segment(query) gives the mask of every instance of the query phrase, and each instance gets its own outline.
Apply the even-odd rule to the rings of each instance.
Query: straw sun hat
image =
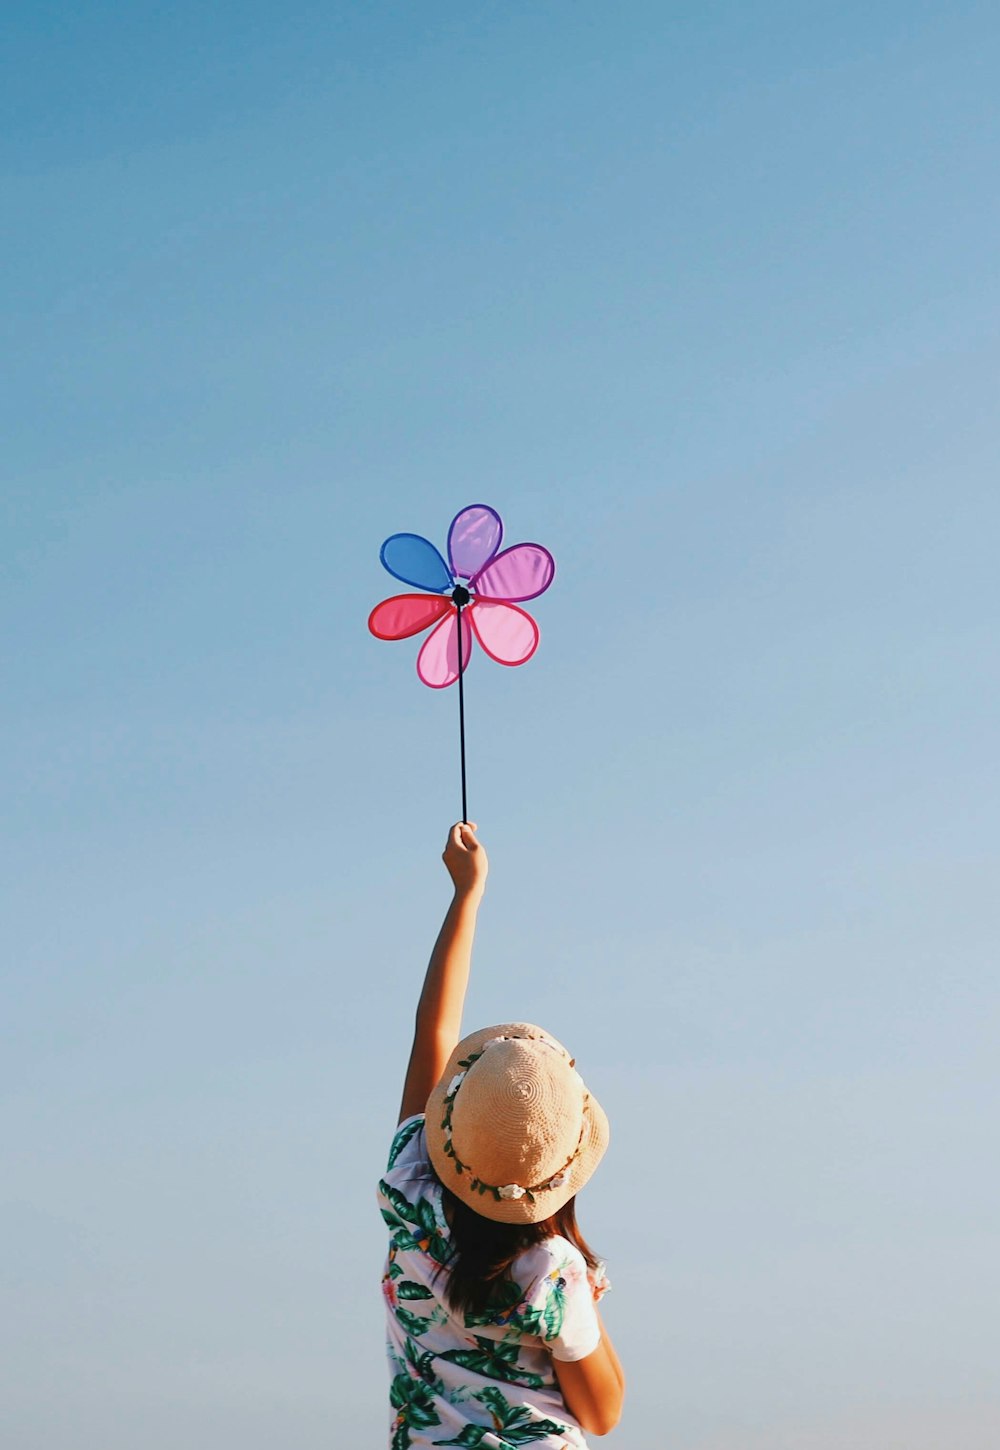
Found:
[[[605,1113],[586,1088],[564,1046],[537,1026],[518,1022],[482,1029],[461,1040],[427,1101],[425,1129],[429,1157],[441,1182],[477,1213],[494,1221],[532,1224],[548,1218],[573,1197],[593,1173],[607,1146],[610,1131]]]

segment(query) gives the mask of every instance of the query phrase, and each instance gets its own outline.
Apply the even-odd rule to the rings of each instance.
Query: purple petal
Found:
[[[547,549],[534,543],[523,543],[512,547],[495,556],[482,571],[471,579],[470,587],[477,596],[507,601],[523,601],[536,597],[549,587],[555,572],[554,559]]]
[[[448,533],[448,551],[453,573],[457,577],[470,578],[493,558],[500,546],[504,527],[499,515],[489,506],[476,504],[466,507],[453,520]]]

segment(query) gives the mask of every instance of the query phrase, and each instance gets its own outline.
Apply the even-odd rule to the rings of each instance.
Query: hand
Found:
[[[476,838],[476,823],[460,823],[452,827],[442,858],[454,884],[456,895],[481,894],[484,888],[488,871],[488,860],[486,850]]]
[[[603,1260],[599,1260],[596,1266],[592,1268],[588,1266],[587,1277],[595,1304],[599,1302],[612,1287],[606,1272],[606,1264]]]

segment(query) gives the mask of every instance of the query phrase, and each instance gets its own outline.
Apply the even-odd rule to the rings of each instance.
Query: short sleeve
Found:
[[[425,1118],[422,1113],[403,1120],[397,1129],[390,1147],[386,1169],[387,1174],[397,1167],[406,1167],[424,1161],[421,1130],[424,1125]]]
[[[583,1254],[567,1240],[558,1238],[545,1241],[529,1250],[518,1260],[517,1271],[520,1280],[527,1270],[532,1273],[532,1282],[527,1294],[527,1314],[521,1318],[528,1321],[554,1359],[564,1362],[578,1361],[593,1353],[600,1341],[600,1326]]]

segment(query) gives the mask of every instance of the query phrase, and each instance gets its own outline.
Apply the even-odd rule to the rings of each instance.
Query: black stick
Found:
[[[457,601],[458,668],[459,714],[462,804],[462,823],[468,823],[466,770],[465,723],[464,700],[464,687],[462,617],[462,603]]]

